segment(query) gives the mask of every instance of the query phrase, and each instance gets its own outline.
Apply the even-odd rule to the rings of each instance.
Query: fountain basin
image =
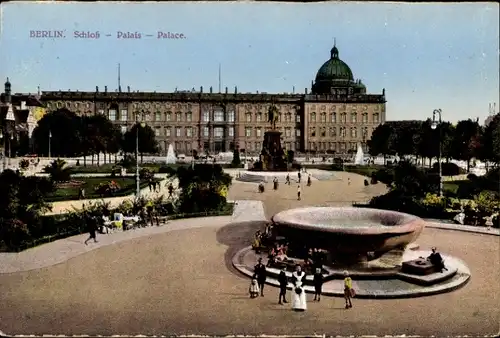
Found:
[[[393,211],[364,208],[309,207],[286,210],[273,216],[272,220],[275,224],[275,230],[278,235],[282,236],[295,245],[299,244],[311,248],[315,247],[327,250],[336,258],[348,257],[352,259],[360,259],[371,255],[377,257],[394,249],[403,249],[420,235],[425,225],[425,221],[415,216]]]

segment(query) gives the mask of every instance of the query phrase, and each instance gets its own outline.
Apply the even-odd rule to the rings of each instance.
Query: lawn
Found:
[[[131,195],[135,192],[136,186],[135,177],[116,178],[96,177],[80,177],[73,180],[76,181],[81,181],[85,183],[80,186],[75,186],[59,188],[53,193],[47,197],[47,201],[51,202],[67,200],[77,200],[79,197],[79,191],[82,187],[85,191],[85,198],[88,199],[101,198],[101,196],[95,192],[95,188],[101,183],[105,183],[110,181],[114,181],[119,185],[120,189],[113,194],[113,196],[104,196],[107,197],[115,197]],[[146,182],[141,182],[141,188],[146,187],[148,183]]]
[[[102,164],[99,166],[95,165],[79,166],[72,166],[71,169],[72,173],[76,174],[77,173],[87,174],[88,173],[111,173],[113,169],[120,165],[113,163],[108,163],[106,164]],[[157,172],[162,165],[158,164],[147,163],[140,165],[140,168],[147,168],[155,172]],[[135,167],[134,167],[126,171],[129,173],[135,173]]]
[[[458,190],[460,187],[471,183],[470,182],[469,180],[457,180],[455,181],[444,181],[443,184],[443,190],[452,193],[453,195],[457,194]]]

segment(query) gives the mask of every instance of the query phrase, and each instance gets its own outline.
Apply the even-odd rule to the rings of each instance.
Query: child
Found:
[[[250,298],[255,298],[259,296],[260,290],[255,274],[252,278],[249,290]]]

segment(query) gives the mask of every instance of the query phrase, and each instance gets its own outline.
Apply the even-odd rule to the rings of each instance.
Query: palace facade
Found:
[[[136,121],[145,121],[154,131],[164,154],[167,150],[170,143],[178,153],[190,154],[192,150],[213,153],[228,151],[238,147],[251,154],[260,152],[264,133],[269,127],[267,112],[270,105],[275,104],[280,112],[277,127],[282,133],[282,143],[284,148],[300,152],[327,152],[346,153],[357,148],[357,143],[366,147],[366,142],[371,136],[372,131],[380,124],[385,122],[386,114],[385,89],[379,94],[367,94],[365,85],[359,80],[355,80],[349,66],[339,58],[339,50],[334,46],[331,51],[329,59],[319,69],[310,92],[306,88],[303,94],[240,93],[236,87],[230,92],[226,86],[224,93],[214,93],[211,87],[207,93],[202,87],[198,90],[168,93],[125,91],[108,91],[106,86],[101,92],[97,86],[95,92],[65,91],[43,91],[40,100],[45,103],[48,112],[56,110],[64,107],[81,115],[104,114],[124,132],[133,126]]]

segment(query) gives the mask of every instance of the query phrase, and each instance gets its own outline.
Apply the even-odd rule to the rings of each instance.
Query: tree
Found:
[[[43,170],[44,172],[49,174],[50,180],[55,183],[63,182],[67,182],[70,181],[71,175],[71,170],[70,168],[65,165],[67,165],[66,161],[59,159],[55,159],[57,160],[52,161],[50,165],[46,166]]]
[[[146,153],[153,154],[157,153],[159,149],[158,144],[156,140],[154,131],[147,125],[143,127],[138,123],[137,123],[128,131],[124,134],[123,143],[123,148],[124,152],[129,153],[134,153],[136,150],[136,142],[137,132],[138,130],[139,152],[141,158],[141,162],[143,162],[143,154]]]
[[[467,162],[467,170],[469,173],[470,167],[470,163],[471,159],[479,155],[480,145],[481,131],[482,133],[481,126],[477,123],[479,122],[470,119],[464,120],[458,122],[456,126],[454,135],[452,143],[452,158],[459,160],[463,160]]]
[[[0,202],[0,247],[4,246],[10,249],[17,248],[21,243],[29,238],[31,234],[35,234],[39,231],[40,215],[49,209],[49,205],[45,200],[46,196],[50,193],[54,191],[54,186],[47,178],[32,176],[25,177],[9,169],[4,171],[0,175]]]
[[[422,123],[422,128],[419,134],[419,139],[417,143],[417,155],[421,156],[423,159],[428,158],[429,160],[429,166],[431,166],[432,158],[438,158],[440,146],[441,148],[441,154],[442,158],[450,158],[451,145],[452,137],[453,139],[454,127],[448,122],[443,122],[437,125],[436,129],[431,129],[432,121],[429,119]]]
[[[233,152],[233,154],[232,165],[235,166],[235,167],[240,166],[241,162],[239,149],[236,147]]]
[[[82,136],[81,121],[79,117],[67,109],[63,108],[44,115],[33,132],[33,136],[35,148],[35,152],[39,155],[43,155],[47,156],[49,152],[49,142],[50,144],[51,156],[62,157],[74,157],[81,153],[82,145],[81,147]]]
[[[372,156],[379,156],[381,153],[384,157],[384,164],[386,164],[386,155],[394,155],[391,142],[394,138],[395,131],[391,124],[386,123],[376,127],[372,134],[371,139],[366,142],[369,148],[369,154]]]
[[[490,161],[495,163],[498,165],[500,162],[500,113],[495,115],[492,121],[485,128],[480,141],[481,147],[479,151],[479,158],[486,161]]]
[[[203,212],[219,210],[226,205],[226,196],[228,187],[231,185],[232,180],[231,176],[225,173],[220,165],[214,164],[198,164],[194,166],[184,167],[179,167],[175,173],[179,181],[179,189],[181,189],[181,194],[179,200],[179,210],[182,212]]]

